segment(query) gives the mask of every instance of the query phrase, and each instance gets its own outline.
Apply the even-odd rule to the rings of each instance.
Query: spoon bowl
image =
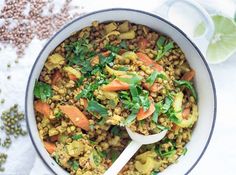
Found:
[[[126,164],[138,150],[142,145],[150,144],[155,143],[159,141],[164,138],[167,132],[167,130],[164,130],[157,134],[149,135],[146,136],[132,131],[127,127],[126,128],[126,129],[129,135],[132,140],[129,144],[112,165],[104,174],[105,175],[115,175],[119,173],[119,172]]]

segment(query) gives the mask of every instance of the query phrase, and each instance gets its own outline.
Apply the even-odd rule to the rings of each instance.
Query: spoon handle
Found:
[[[134,141],[131,141],[131,142],[120,155],[112,165],[104,174],[105,175],[117,175],[119,172],[126,164],[138,150],[138,149],[143,145]]]

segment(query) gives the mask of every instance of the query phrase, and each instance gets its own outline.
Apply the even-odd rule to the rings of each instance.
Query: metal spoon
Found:
[[[138,150],[142,145],[155,143],[159,141],[166,135],[167,131],[168,130],[163,130],[163,131],[157,134],[149,135],[147,136],[133,132],[127,127],[126,128],[126,129],[129,135],[132,140],[131,142],[120,155],[117,159],[112,165],[104,174],[105,175],[117,175],[119,172],[126,164]]]

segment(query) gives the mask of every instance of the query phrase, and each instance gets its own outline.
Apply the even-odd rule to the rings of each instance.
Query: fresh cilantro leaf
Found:
[[[83,136],[82,134],[75,134],[77,135],[73,135],[72,138],[74,140],[78,140],[84,137]]]
[[[34,91],[34,95],[35,97],[40,99],[42,100],[46,100],[48,98],[52,97],[53,93],[52,94],[52,89],[50,85],[42,82],[36,82],[35,84]]]
[[[76,82],[77,87],[80,87],[83,83],[83,81],[85,77],[83,76],[80,77],[82,78],[79,78]]]
[[[124,122],[124,125],[128,125],[134,121],[140,108],[140,107],[139,103],[136,103],[133,107],[131,111],[131,113]]]
[[[166,113],[166,114],[171,121],[177,124],[179,124],[181,122],[179,118],[177,118],[176,113],[172,108]],[[180,110],[179,112],[181,112]]]
[[[135,74],[128,74],[132,77],[131,78],[127,78],[119,77],[117,79],[123,82],[127,83],[131,85],[135,85],[140,83],[142,79],[143,78]]]
[[[198,98],[196,90],[194,88],[190,82],[185,80],[175,80],[175,83],[179,86],[183,86],[190,90],[192,94],[196,101],[198,101]]]
[[[172,146],[168,149],[170,150],[165,151],[167,150],[163,150],[159,147],[161,146],[156,146],[155,148],[155,152],[163,158],[168,158],[172,156],[176,153],[176,150],[174,146]]]
[[[58,120],[60,118],[64,115],[61,114],[63,113],[59,111],[59,112],[56,113],[55,116]]]
[[[161,114],[162,104],[161,102],[158,103],[157,103],[153,106],[155,106],[155,110],[153,114],[152,121],[156,123],[158,122],[158,119],[160,112]]]
[[[113,126],[111,130],[111,132],[113,135],[120,136],[121,134],[121,130],[119,126]]]
[[[158,175],[158,172],[156,171],[152,171],[150,175]]]
[[[165,99],[165,101],[162,107],[162,112],[165,113],[170,109],[173,102],[173,97],[170,95],[168,95]]]
[[[162,130],[170,130],[170,128],[162,125],[157,124],[157,128],[161,129]]]
[[[134,103],[138,103],[139,101],[139,96],[138,91],[136,87],[137,86],[131,85],[130,87],[130,91],[132,98],[132,102]]]
[[[72,169],[75,171],[77,171],[79,167],[79,163],[77,161],[73,161],[72,165]]]
[[[158,74],[158,72],[156,70],[147,78],[146,83],[147,83],[151,86],[152,86],[156,79]]]
[[[106,158],[107,156],[107,152],[105,151],[97,151],[98,155],[102,158]]]
[[[120,67],[117,69],[120,71],[125,71],[129,70],[129,68],[124,66]]]
[[[115,53],[119,53],[119,52],[121,48],[118,46],[113,45],[109,44],[106,44],[105,46],[105,50],[106,49],[110,51]]]
[[[96,113],[100,116],[102,117],[106,117],[108,114],[107,109],[102,105],[97,102],[97,101],[92,100],[88,102],[88,105],[87,110],[92,113]]]
[[[167,41],[165,37],[164,36],[160,36],[158,40],[157,41],[156,46],[157,44],[157,50],[158,48],[157,53],[157,55],[155,60],[159,60],[168,52],[172,49],[174,48],[174,46],[173,42],[171,42],[167,43]]]
[[[143,108],[144,110],[145,111],[149,109],[151,103],[149,99],[149,92],[145,90],[142,90],[141,94],[140,92],[139,95],[139,102]]]
[[[121,48],[128,50],[128,48],[127,44],[124,40],[122,41],[121,42],[119,45]]]

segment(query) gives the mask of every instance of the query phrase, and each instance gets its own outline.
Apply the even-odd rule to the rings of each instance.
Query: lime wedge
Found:
[[[217,15],[211,17],[214,23],[215,27],[215,31],[207,49],[206,58],[209,63],[219,63],[224,61],[232,55],[236,50],[236,26],[235,22],[231,19],[223,16]],[[199,36],[203,34],[205,30],[205,25],[201,22],[196,28],[194,34],[194,36]]]

